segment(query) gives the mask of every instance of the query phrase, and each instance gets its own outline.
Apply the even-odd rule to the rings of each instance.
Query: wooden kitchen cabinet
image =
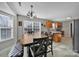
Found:
[[[52,28],[52,21],[46,20],[46,28]]]
[[[61,42],[62,34],[60,33],[54,33],[53,36],[53,41],[57,42]]]
[[[62,23],[60,22],[56,22],[56,26],[57,28],[61,28],[62,27]]]

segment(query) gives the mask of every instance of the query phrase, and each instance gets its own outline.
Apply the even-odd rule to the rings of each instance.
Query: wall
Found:
[[[70,25],[72,22],[73,21],[65,21],[64,20],[62,29],[64,32],[64,36],[67,37],[71,37]]]
[[[13,39],[0,42],[0,51],[4,51],[6,48],[11,47],[12,47],[15,42],[16,42],[17,38],[17,17],[15,13],[10,9],[6,2],[0,2],[0,14],[6,15],[11,17],[14,21],[13,33],[14,35],[13,34],[14,38]],[[5,51],[3,54],[6,53]]]
[[[44,19],[30,19],[25,16],[19,15],[18,15],[17,19],[18,17],[18,21],[22,21],[23,22],[25,20],[31,21],[35,21],[39,22],[44,23]],[[22,26],[18,26],[18,33],[17,36],[18,34],[18,39],[21,39],[23,34],[23,23]],[[40,31],[45,31],[46,30],[42,25],[41,28],[42,30]]]

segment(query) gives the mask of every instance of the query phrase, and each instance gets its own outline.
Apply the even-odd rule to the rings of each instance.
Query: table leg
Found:
[[[24,47],[24,53],[23,57],[28,57],[27,51],[27,47]]]

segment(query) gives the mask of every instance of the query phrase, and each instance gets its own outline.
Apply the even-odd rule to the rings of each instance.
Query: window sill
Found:
[[[15,38],[10,38],[6,39],[0,40],[0,42],[2,42],[14,39]]]

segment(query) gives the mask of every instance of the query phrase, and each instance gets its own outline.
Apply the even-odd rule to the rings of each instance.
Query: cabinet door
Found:
[[[52,26],[52,22],[48,20],[46,22],[46,26],[47,28],[51,28]]]
[[[61,33],[54,33],[53,38],[54,41],[57,42],[61,42],[61,37],[62,39]]]

